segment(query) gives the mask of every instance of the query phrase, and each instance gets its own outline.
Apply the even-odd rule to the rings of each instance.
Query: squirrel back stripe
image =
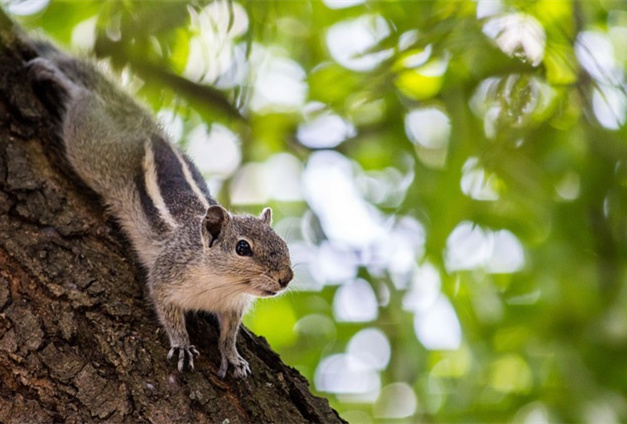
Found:
[[[153,148],[153,144],[149,139],[145,144],[145,154],[143,163],[144,179],[147,194],[163,222],[171,229],[177,228],[177,224],[168,207],[162,194],[164,192],[160,184],[164,178],[158,176],[158,172],[167,172],[169,169],[163,169],[163,160],[155,159]]]
[[[166,211],[162,211],[158,203],[155,203],[165,221],[170,224],[168,214],[173,218],[175,225],[185,221],[194,216],[202,216],[206,213],[209,203],[192,177],[186,162],[182,161],[181,156],[173,145],[158,135],[151,138],[151,145],[158,186]],[[160,201],[157,197],[150,196],[153,200]],[[150,192],[147,173],[147,186]]]
[[[201,175],[189,161],[185,161],[182,154],[176,149],[173,150],[182,168],[183,174],[188,184],[201,203],[205,210],[209,208],[210,204],[207,198],[199,186],[199,181],[192,174],[192,169],[196,171],[196,174]],[[201,179],[200,186],[206,187],[206,183]],[[208,190],[204,190],[208,192]]]
[[[196,184],[198,190],[198,194],[206,199],[208,206],[219,204],[213,198],[210,194],[207,184],[205,180],[198,169],[186,155],[180,155],[179,157],[187,166],[190,172],[191,177]],[[196,189],[193,190],[196,192]]]
[[[138,172],[135,178],[135,184],[139,197],[139,201],[142,209],[150,226],[157,235],[157,236],[161,236],[169,230],[169,229],[166,223],[161,217],[158,210],[154,204],[147,191],[145,176],[145,172]]]

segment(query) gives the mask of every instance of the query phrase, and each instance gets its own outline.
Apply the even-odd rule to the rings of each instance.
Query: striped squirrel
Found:
[[[242,317],[254,298],[273,296],[284,290],[293,277],[287,244],[271,228],[272,210],[265,208],[259,217],[231,214],[212,197],[203,178],[193,163],[168,140],[165,133],[146,110],[104,76],[90,63],[67,56],[48,44],[41,42],[35,48],[42,55],[26,63],[31,77],[39,83],[52,84],[59,88],[64,108],[62,115],[62,138],[66,157],[76,173],[89,187],[99,194],[130,240],[147,272],[148,291],[158,317],[170,340],[168,359],[178,358],[178,371],[193,370],[197,350],[190,342],[185,323],[185,312],[191,310],[209,311],[217,316],[220,328],[219,347],[221,358],[218,376],[224,378],[230,366],[236,378],[244,378],[251,372],[248,363],[237,352],[236,339]]]

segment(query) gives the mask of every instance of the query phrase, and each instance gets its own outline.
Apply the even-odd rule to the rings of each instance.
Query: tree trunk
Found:
[[[23,64],[35,55],[0,10],[0,422],[195,422],[231,423],[246,422],[343,422],[326,400],[312,395],[308,389],[308,382],[294,369],[284,365],[263,339],[242,328],[238,341],[238,350],[250,363],[253,374],[247,380],[217,379],[219,361],[217,325],[211,317],[198,314],[187,320],[191,338],[203,355],[196,360],[196,372],[179,374],[174,364],[167,364],[168,343],[144,294],[144,279],[128,244],[114,224],[106,221],[98,198],[77,182],[59,152],[58,119],[54,113],[54,101],[37,95]]]

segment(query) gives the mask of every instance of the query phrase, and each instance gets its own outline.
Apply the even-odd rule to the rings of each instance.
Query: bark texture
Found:
[[[197,315],[189,319],[190,337],[201,352],[194,373],[179,374],[166,360],[169,345],[144,294],[143,275],[135,263],[132,251],[115,225],[105,219],[98,198],[81,185],[68,169],[59,151],[58,126],[54,111],[54,96],[43,96],[30,81],[23,64],[35,55],[0,10],[0,422],[154,422],[158,423],[185,422],[239,423],[244,422],[343,422],[326,400],[311,395],[307,381],[296,370],[283,364],[264,339],[242,329],[238,339],[238,350],[250,363],[254,375],[243,381],[216,378],[219,362],[217,326],[211,317]]]

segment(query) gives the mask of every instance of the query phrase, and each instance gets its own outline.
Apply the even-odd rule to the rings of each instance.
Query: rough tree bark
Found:
[[[50,101],[42,101],[24,69],[24,63],[35,56],[5,17],[0,16],[0,422],[202,422],[225,423],[254,422],[343,422],[325,399],[313,396],[308,389],[308,382],[295,369],[285,366],[264,340],[243,329],[238,338],[238,349],[250,363],[254,375],[243,381],[218,379],[217,326],[209,316],[196,316],[189,320],[190,337],[202,353],[196,363],[196,372],[179,375],[166,360],[168,344],[144,295],[143,276],[134,262],[133,253],[114,224],[106,221],[98,199],[77,183],[59,154],[58,127]]]

